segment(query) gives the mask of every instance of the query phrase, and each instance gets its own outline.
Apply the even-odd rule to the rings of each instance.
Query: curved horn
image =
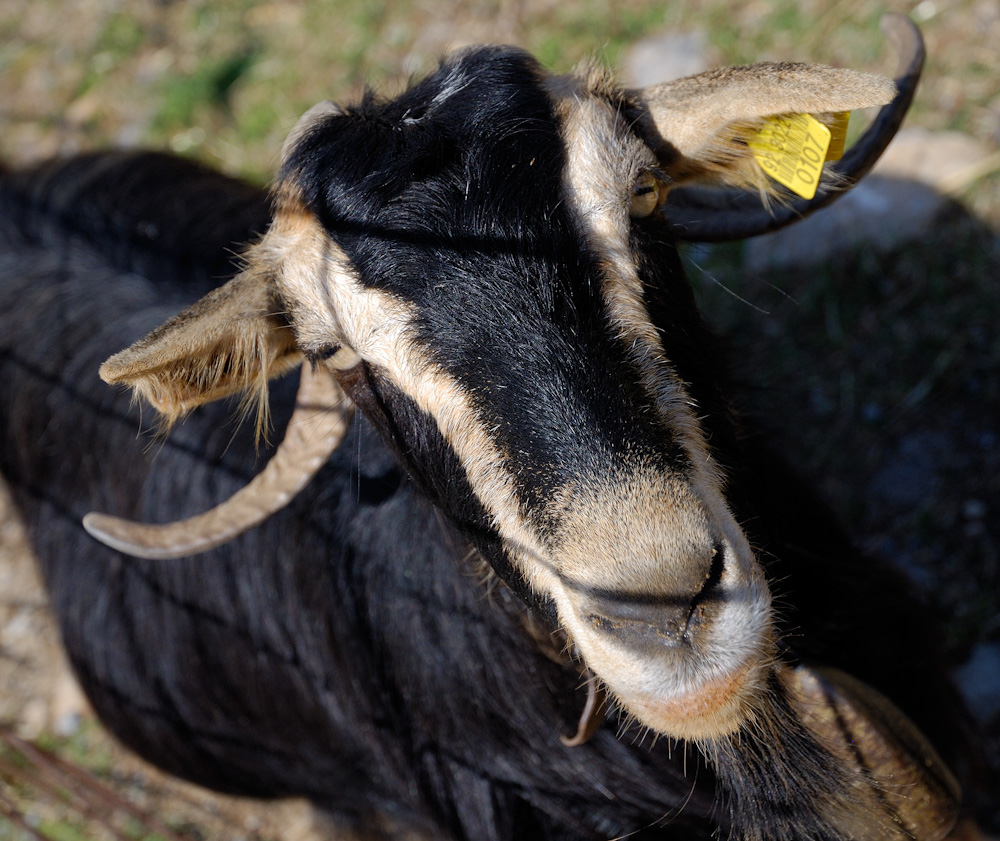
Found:
[[[743,239],[779,229],[810,214],[834,201],[870,171],[897,131],[912,101],[925,59],[924,43],[918,27],[907,17],[891,12],[881,18],[881,27],[899,56],[896,80],[898,92],[892,102],[882,108],[873,122],[853,147],[830,170],[834,175],[832,185],[821,185],[813,200],[793,199],[773,208],[763,207],[756,194],[730,189],[711,190],[693,187],[677,187],[663,210],[676,239],[692,242],[719,242]]]
[[[229,499],[205,513],[183,520],[165,524],[145,524],[92,512],[84,518],[83,525],[92,536],[112,548],[132,556],[151,559],[177,558],[203,552],[222,544],[261,522],[290,502],[328,459],[344,438],[353,409],[353,404],[327,369],[307,363],[303,364],[295,409],[289,421],[283,441],[263,470]]]
[[[913,841],[945,841],[960,815],[961,791],[956,780],[928,741],[905,715],[874,689],[850,676],[836,670],[799,666],[782,668],[780,675],[793,706],[804,725],[823,746],[849,767],[853,766],[870,787],[868,791],[856,790],[860,805],[867,799],[870,812],[862,829],[875,827],[878,814],[889,817],[896,831],[879,837]],[[877,837],[862,831],[854,837]]]

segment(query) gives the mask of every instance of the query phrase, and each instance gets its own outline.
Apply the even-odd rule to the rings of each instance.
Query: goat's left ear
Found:
[[[248,406],[258,404],[258,433],[266,420],[266,384],[268,379],[285,372],[303,359],[276,292],[270,266],[256,266],[252,260],[247,269],[171,319],[144,338],[108,359],[100,368],[100,375],[106,382],[129,385],[159,411],[168,427],[177,419],[198,405],[241,392],[247,396]]]
[[[786,114],[811,114],[822,122],[832,123],[834,113],[887,104],[897,94],[894,81],[876,75],[818,65],[785,63],[762,63],[718,69],[628,93],[637,127],[660,161],[662,169],[677,183],[701,180],[740,187],[763,188],[764,174],[754,160],[746,141],[761,129],[766,118]]]

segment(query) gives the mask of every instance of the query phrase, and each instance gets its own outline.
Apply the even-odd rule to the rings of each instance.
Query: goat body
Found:
[[[720,146],[729,124],[785,111],[825,112],[860,106],[880,84],[779,64],[645,92],[621,92],[600,74],[555,80],[517,50],[488,48],[462,53],[395,100],[312,111],[287,142],[272,215],[263,193],[183,161],[151,153],[103,153],[1,176],[0,189],[0,330],[5,401],[0,413],[4,471],[28,522],[71,662],[100,717],[123,742],[168,771],[219,790],[262,796],[304,795],[363,832],[450,838],[711,838],[944,838],[955,815],[947,765],[961,753],[953,696],[933,660],[931,632],[895,577],[860,557],[824,509],[765,446],[735,421],[712,339],[698,314],[660,207],[672,185],[703,176],[745,184],[750,170],[738,147]],[[252,434],[227,422],[232,406],[205,404],[151,451],[135,440],[140,409],[96,379],[102,359],[153,331],[101,371],[137,387],[171,418],[208,399],[249,387],[303,359],[363,410],[342,444],[295,499],[260,525],[190,561],[134,559],[95,543],[78,524],[93,507],[152,522],[192,515],[229,496],[259,470]],[[703,89],[775,77],[785,86],[754,113],[688,121],[675,103],[701,98]],[[586,702],[585,684],[601,688],[622,713],[567,747]],[[284,427],[296,398],[282,381],[268,398],[276,427]],[[265,234],[240,265],[229,264],[231,249]],[[846,78],[855,86],[845,106],[834,95]],[[921,794],[911,802],[892,788],[906,784]],[[483,586],[489,566],[505,583]],[[244,269],[219,292],[218,278]]]

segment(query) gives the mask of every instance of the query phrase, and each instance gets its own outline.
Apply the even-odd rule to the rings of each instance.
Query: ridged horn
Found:
[[[961,791],[956,780],[929,742],[906,716],[873,688],[838,670],[800,666],[783,668],[781,675],[790,699],[802,722],[818,741],[847,767],[853,766],[868,788],[856,790],[863,826],[845,827],[844,836],[886,839],[894,841],[946,841],[960,814]],[[886,831],[876,832],[875,827],[887,818]]]
[[[184,520],[163,524],[146,524],[94,512],[87,514],[82,524],[93,537],[112,548],[129,555],[150,559],[172,559],[205,552],[230,540],[259,523],[288,504],[324,464],[344,439],[353,410],[353,404],[323,364],[314,366],[307,362],[302,365],[301,379],[294,410],[281,443],[263,470],[230,498],[209,511]]]
[[[734,189],[709,189],[694,187],[679,187],[672,191],[663,211],[676,239],[692,242],[723,242],[743,239],[780,229],[833,202],[870,171],[896,133],[911,104],[925,60],[924,42],[917,26],[903,14],[889,13],[882,17],[880,25],[899,57],[896,78],[898,92],[893,101],[883,107],[867,130],[842,159],[829,167],[834,176],[828,186],[821,185],[813,200],[793,199],[769,208],[763,206],[756,194]]]

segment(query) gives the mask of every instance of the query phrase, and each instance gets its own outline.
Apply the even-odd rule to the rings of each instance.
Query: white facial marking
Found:
[[[440,433],[460,458],[473,492],[489,514],[497,531],[506,541],[531,586],[539,592],[549,592],[554,579],[549,570],[530,559],[545,558],[545,548],[519,512],[513,476],[506,468],[507,455],[499,450],[479,419],[470,399],[457,382],[426,355],[410,333],[417,316],[410,305],[389,294],[362,285],[346,254],[332,241],[315,218],[308,214],[276,221],[262,243],[281,267],[278,282],[281,293],[290,305],[299,343],[303,351],[320,351],[333,344],[342,345],[337,357],[346,349],[380,370],[436,422]]]
[[[629,132],[624,121],[610,102],[563,78],[550,86],[563,122],[567,163],[563,186],[568,206],[604,272],[602,291],[612,327],[638,369],[644,389],[651,395],[690,460],[694,473],[682,487],[676,478],[647,477],[653,496],[633,504],[629,521],[638,529],[664,530],[676,545],[652,552],[623,573],[637,588],[650,587],[655,595],[677,577],[669,565],[686,563],[677,540],[717,540],[727,559],[719,586],[727,598],[711,607],[713,619],[690,650],[668,651],[656,659],[624,653],[621,644],[596,631],[575,609],[579,601],[568,593],[556,597],[560,615],[593,670],[603,678],[626,707],[653,728],[669,734],[694,738],[710,738],[737,727],[769,661],[771,645],[770,599],[763,575],[744,536],[723,499],[719,472],[712,459],[688,391],[669,362],[645,304],[641,282],[629,240],[631,191],[642,171],[656,165],[651,151]],[[676,486],[666,497],[687,498],[683,504],[667,504],[661,497],[664,484]],[[634,537],[619,535],[617,552]],[[595,558],[593,541],[588,534],[588,545]]]

